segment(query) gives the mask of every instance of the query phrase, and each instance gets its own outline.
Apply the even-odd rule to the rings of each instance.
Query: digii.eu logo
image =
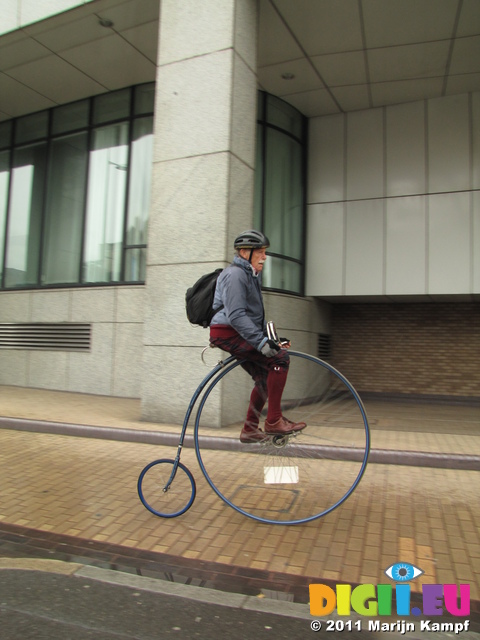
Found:
[[[398,562],[386,568],[385,573],[395,584],[361,584],[353,587],[349,584],[336,584],[334,589],[326,584],[310,584],[310,614],[316,617],[328,616],[335,611],[338,616],[350,616],[354,614],[371,617],[380,616],[423,616],[429,618],[441,616],[447,613],[456,617],[464,617],[470,615],[470,584],[422,584],[421,593],[421,607],[411,607],[411,586],[409,582],[416,579],[424,573],[422,569],[410,563]],[[468,629],[469,621],[453,623],[436,623],[429,620],[421,621],[422,630],[437,630],[432,625],[450,630],[457,634]],[[369,621],[369,630],[385,630],[383,626],[388,626],[390,630],[404,630],[406,625],[414,627],[414,624],[403,621],[382,624],[378,621]],[[355,628],[361,627],[361,621],[356,621]],[[320,622],[316,621],[319,626],[316,630],[322,626]]]

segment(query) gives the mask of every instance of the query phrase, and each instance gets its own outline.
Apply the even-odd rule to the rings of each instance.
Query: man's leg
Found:
[[[264,440],[265,435],[283,435],[304,429],[307,424],[303,422],[295,423],[284,417],[281,408],[281,401],[287,378],[290,360],[287,350],[279,350],[277,355],[267,358],[257,352],[250,355],[250,359],[242,365],[250,374],[256,382],[251,398],[246,421],[241,433],[240,440],[244,442],[256,442]],[[265,423],[265,433],[258,428],[260,414],[265,402],[266,395],[268,395],[268,411]],[[265,380],[266,374],[265,390],[261,396],[257,391],[260,380]],[[242,357],[248,357],[245,353]]]
[[[265,438],[263,430],[259,427],[260,417],[263,409],[267,400],[268,394],[266,378],[267,378],[267,372],[253,362],[246,361],[241,365],[253,379],[255,383],[250,396],[250,400],[244,425],[240,434],[240,441],[246,443],[262,442]]]
[[[245,423],[245,427],[249,429],[258,429],[261,414],[267,399],[267,391],[264,385],[256,383],[252,390]]]
[[[240,359],[247,360],[241,365],[252,377],[257,382],[261,377],[266,378],[266,389],[268,396],[268,413],[265,425],[265,433],[272,435],[282,435],[303,429],[307,425],[303,423],[294,423],[282,416],[281,407],[281,400],[287,377],[290,360],[286,349],[282,349],[273,357],[267,358],[248,343],[237,334],[227,338],[211,338],[212,343]],[[246,442],[258,442],[263,440],[265,436],[263,431],[257,427],[254,434],[247,435],[244,431],[249,427],[245,424],[241,434],[241,441]],[[255,394],[249,405],[249,410],[252,409],[251,416],[255,415],[255,407],[260,407],[260,395]]]
[[[265,433],[268,435],[283,435],[302,430],[306,427],[306,423],[302,422],[298,423],[294,423],[283,416],[281,408],[281,402],[288,374],[290,359],[287,350],[280,350],[277,355],[267,359],[269,370],[267,378],[268,400],[268,409],[267,418],[265,422]]]
[[[235,333],[231,336],[226,338],[220,337],[215,337],[211,335],[210,339],[211,343],[233,355],[240,360],[245,360],[241,366],[254,380],[255,385],[251,393],[249,405],[245,422],[240,435],[241,442],[248,443],[260,442],[265,439],[265,434],[259,427],[260,416],[267,399],[268,394],[266,381],[267,375],[267,370],[254,361],[256,355],[265,358],[257,350]]]
[[[269,371],[267,378],[268,400],[268,409],[267,418],[268,422],[272,424],[278,421],[282,417],[281,402],[282,397],[288,374],[288,370],[289,369],[276,365]]]

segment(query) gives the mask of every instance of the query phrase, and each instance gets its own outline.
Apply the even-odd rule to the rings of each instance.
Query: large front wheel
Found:
[[[320,518],[339,506],[352,494],[365,472],[370,446],[369,428],[366,413],[360,398],[354,388],[343,375],[327,363],[311,355],[290,351],[290,368],[283,396],[282,410],[285,416],[296,422],[305,421],[308,427],[297,434],[284,437],[270,437],[259,444],[241,444],[238,439],[247,407],[248,398],[239,403],[242,391],[251,387],[251,382],[238,360],[227,366],[206,388],[197,412],[195,427],[195,444],[198,461],[207,481],[220,498],[238,512],[263,523],[282,524],[299,524]],[[211,433],[212,419],[218,407],[226,408],[233,418],[231,428],[219,432],[216,438],[207,437]],[[259,422],[262,427],[265,418],[264,414]]]

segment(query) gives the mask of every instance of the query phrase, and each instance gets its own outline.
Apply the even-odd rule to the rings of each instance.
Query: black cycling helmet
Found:
[[[235,239],[234,244],[234,249],[243,249],[241,248],[253,249],[266,248],[270,246],[269,240],[262,232],[255,230],[247,230],[242,233]]]

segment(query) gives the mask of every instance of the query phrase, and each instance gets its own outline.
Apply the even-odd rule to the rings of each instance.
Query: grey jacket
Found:
[[[260,351],[267,340],[265,333],[266,329],[264,308],[261,287],[261,274],[256,275],[250,263],[239,256],[235,256],[233,263],[222,272],[217,280],[213,308],[217,308],[223,304],[224,308],[218,311],[210,322],[212,326],[218,324],[231,326],[250,344]]]

